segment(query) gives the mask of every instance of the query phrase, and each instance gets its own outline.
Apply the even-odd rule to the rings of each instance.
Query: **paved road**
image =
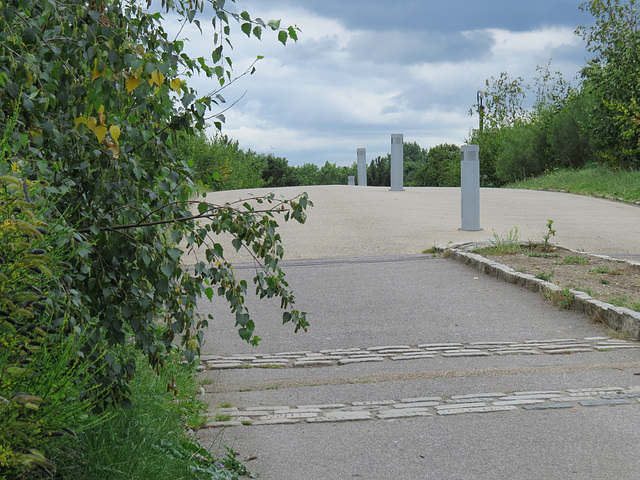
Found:
[[[290,327],[281,325],[277,304],[249,300],[262,342],[258,349],[242,344],[231,327],[232,320],[223,304],[202,304],[201,310],[214,313],[216,320],[208,332],[205,358],[212,384],[206,386],[213,421],[198,435],[214,450],[224,444],[231,446],[262,479],[423,479],[636,478],[640,465],[638,451],[640,408],[640,343],[623,341],[578,313],[555,309],[533,293],[489,277],[455,261],[418,254],[434,243],[480,240],[518,225],[522,238],[541,238],[547,218],[554,219],[560,245],[598,253],[638,255],[640,208],[607,201],[546,192],[483,191],[481,196],[489,205],[480,212],[484,232],[460,232],[457,189],[412,189],[398,193],[374,188],[309,188],[316,206],[310,213],[308,225],[283,229],[289,255],[285,271],[296,293],[298,307],[309,312],[312,325],[308,333],[293,334]],[[250,278],[253,269],[240,264],[237,273]]]

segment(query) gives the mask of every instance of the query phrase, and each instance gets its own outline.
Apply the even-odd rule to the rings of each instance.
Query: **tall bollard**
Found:
[[[391,170],[390,174],[391,178],[391,191],[403,191],[403,134],[391,134]]]
[[[466,231],[479,231],[483,230],[479,225],[479,213],[480,209],[479,196],[479,145],[466,145],[461,147],[461,221],[462,225],[459,230]]]
[[[367,173],[366,168],[367,170],[366,157],[366,148],[357,148],[357,158],[358,180],[358,186],[367,186]]]
[[[354,186],[355,184],[355,176],[351,175],[349,176],[348,177],[348,186]]]

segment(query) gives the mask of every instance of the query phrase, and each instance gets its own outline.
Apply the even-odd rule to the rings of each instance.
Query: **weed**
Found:
[[[542,272],[535,275],[535,278],[540,279],[546,281],[550,281],[551,277],[553,274],[554,273],[549,274]]]
[[[252,388],[242,388],[238,390],[240,391],[238,392],[248,392],[252,391]]]
[[[233,408],[234,406],[234,405],[228,402],[223,402],[221,403],[220,404],[220,408]]]
[[[207,378],[202,378],[201,380],[200,378],[199,384],[204,386],[205,385],[210,385],[214,383],[214,380]]]
[[[640,302],[636,302],[632,304],[630,308],[632,310],[640,312]]]
[[[597,274],[605,274],[610,273],[610,269],[609,266],[602,266],[590,270],[590,273]]]
[[[552,258],[556,258],[560,257],[560,255],[556,253],[546,253],[534,252],[530,252],[526,255],[533,258],[547,258],[545,259]]]
[[[570,309],[572,305],[574,300],[574,296],[568,288],[562,290],[561,298],[557,301],[557,305],[559,309]]]
[[[543,236],[544,243],[543,246],[545,249],[549,249],[550,245],[549,240],[551,236],[555,236],[556,232],[556,230],[552,228],[553,222],[553,220],[548,220],[547,227],[547,231]]]
[[[602,278],[601,277],[600,282],[605,285],[609,285],[611,282],[608,280],[604,278]]]
[[[615,306],[623,307],[627,307],[628,305],[628,301],[626,297],[612,297],[608,299],[607,303],[609,303]]]
[[[263,364],[259,365],[256,365],[257,368],[272,369],[278,369],[282,368],[282,365],[278,364]]]
[[[589,263],[590,259],[586,257],[583,257],[578,255],[574,255],[572,256],[568,256],[563,259],[562,263],[568,265],[581,265]]]
[[[228,414],[218,413],[214,415],[214,421],[219,422],[231,421],[231,415]]]
[[[276,385],[272,385],[274,386],[269,386],[265,387],[265,390],[277,390],[279,387]]]
[[[421,252],[424,254],[434,254],[438,253],[438,249],[434,246],[432,247],[431,247]]]
[[[491,246],[477,250],[477,253],[489,255],[507,255],[520,253],[524,253],[524,249],[520,243],[518,235],[518,228],[515,227],[503,236],[498,235],[494,230],[493,233],[493,238],[491,241]]]
[[[247,426],[252,425],[253,422],[250,420],[242,420],[241,424]]]

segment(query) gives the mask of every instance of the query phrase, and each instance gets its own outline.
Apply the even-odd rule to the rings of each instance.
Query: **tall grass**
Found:
[[[195,438],[187,434],[186,426],[204,410],[205,404],[195,399],[198,386],[196,378],[191,368],[177,361],[170,363],[165,371],[158,375],[146,364],[144,358],[140,358],[136,376],[130,384],[132,409],[113,408],[110,420],[80,435],[75,449],[60,451],[54,459],[58,467],[56,473],[67,480],[105,479],[114,480],[178,480],[239,480],[244,466],[227,458],[217,461]]]
[[[511,188],[541,190],[555,190],[578,194],[619,200],[631,203],[640,202],[640,171],[612,171],[603,166],[591,166],[580,170],[572,170],[566,169],[547,173],[543,175],[505,186],[505,188]]]

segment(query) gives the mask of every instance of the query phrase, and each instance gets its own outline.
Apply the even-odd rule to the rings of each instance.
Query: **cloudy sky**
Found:
[[[536,67],[551,60],[551,70],[562,72],[565,79],[573,82],[587,55],[583,41],[573,33],[577,26],[591,23],[591,18],[578,9],[583,0],[439,0],[250,0],[237,0],[235,7],[267,20],[282,19],[282,25],[295,25],[301,29],[298,42],[283,46],[265,32],[262,42],[246,38],[235,25],[232,41],[235,73],[240,74],[259,55],[266,57],[257,63],[255,74],[243,78],[223,94],[229,103],[245,95],[228,113],[222,132],[240,142],[240,147],[287,158],[290,165],[335,163],[346,166],[356,161],[356,148],[367,148],[367,161],[390,152],[390,134],[403,133],[405,142],[416,142],[426,149],[442,143],[464,144],[470,129],[477,126],[478,118],[468,113],[486,79],[504,72],[532,81]],[[210,58],[211,31],[200,37],[197,31],[187,29],[183,32],[190,40],[190,52]],[[200,92],[207,93],[216,86],[203,80],[192,80]]]

